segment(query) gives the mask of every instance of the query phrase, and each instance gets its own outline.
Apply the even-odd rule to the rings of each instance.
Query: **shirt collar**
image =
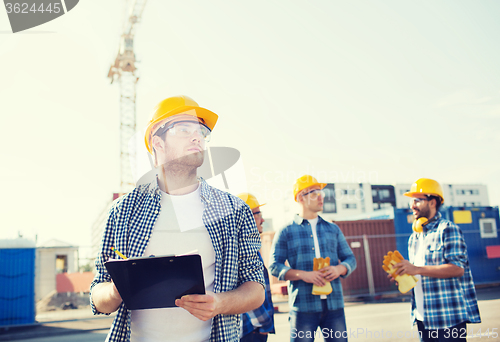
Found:
[[[202,177],[199,177],[200,184],[201,190],[200,192],[202,201],[206,204],[208,205],[212,202],[213,198],[213,194],[211,190],[210,192],[210,187]]]
[[[302,225],[304,222],[305,221],[309,221],[296,214],[295,215],[293,222],[298,225]],[[324,220],[318,214],[318,225],[319,223],[320,222]]]
[[[197,177],[200,182],[200,196],[202,200],[205,204],[210,204],[212,201],[213,194],[210,190],[210,187],[202,177]],[[156,175],[155,182],[152,183],[153,187],[153,189],[152,189],[156,194],[161,196],[161,191],[159,187],[158,176],[159,175]]]
[[[442,216],[440,212],[437,212],[436,214],[428,223],[423,226],[425,232],[426,231],[432,230],[437,227]]]

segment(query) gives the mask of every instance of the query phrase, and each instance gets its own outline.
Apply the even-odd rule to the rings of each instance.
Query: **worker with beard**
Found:
[[[203,179],[197,177],[197,169],[203,164],[205,146],[218,119],[218,115],[200,106],[188,96],[175,96],[164,100],[156,107],[152,118],[146,130],[145,140],[148,151],[153,155],[157,173],[156,179],[150,183],[139,185],[131,192],[118,199],[110,210],[96,264],[96,274],[91,286],[91,306],[94,314],[108,314],[118,310],[106,341],[196,342],[205,341],[229,342],[239,340],[239,314],[255,309],[263,303],[265,296],[265,283],[263,275],[263,264],[258,254],[261,244],[260,238],[252,212],[244,202],[237,197],[209,186]],[[110,247],[116,247],[126,258],[186,254],[194,250],[201,256],[206,291],[206,295],[186,295],[175,301],[177,307],[139,310],[128,310],[104,265],[110,258],[120,258]]]
[[[411,190],[403,195],[411,197],[410,204],[414,216],[413,232],[408,241],[409,260],[404,260],[395,265],[396,271],[393,277],[404,274],[415,275],[418,279],[417,285],[412,291],[412,309],[411,318],[412,324],[417,324],[421,341],[466,341],[467,331],[466,323],[481,323],[474,285],[468,259],[467,248],[463,234],[458,226],[442,217],[439,209],[444,202],[443,192],[439,183],[433,179],[421,178],[411,185]]]

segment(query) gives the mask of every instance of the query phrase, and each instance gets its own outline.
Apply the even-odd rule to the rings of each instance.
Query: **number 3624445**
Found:
[[[24,14],[49,12],[50,13],[54,12],[55,14],[60,13],[62,9],[60,3],[55,3],[47,2],[49,3],[32,4],[31,8],[28,3],[4,3],[8,14],[13,13],[19,13]]]

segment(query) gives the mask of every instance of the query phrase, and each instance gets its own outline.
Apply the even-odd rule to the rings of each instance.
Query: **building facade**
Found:
[[[443,193],[446,206],[463,207],[483,207],[490,206],[487,188],[487,185],[471,184],[442,184]],[[397,208],[408,208],[409,204],[408,198],[404,196],[404,193],[410,190],[412,184],[395,184],[396,205]]]
[[[321,215],[324,219],[333,221],[352,220],[374,218],[393,218],[392,208],[409,208],[409,198],[403,195],[410,190],[412,184],[378,185],[374,185],[367,183],[328,183],[324,190],[325,194],[323,211]],[[446,206],[463,207],[482,207],[490,205],[488,197],[487,186],[483,185],[461,184],[442,184]],[[292,217],[295,213],[296,207],[289,205],[288,202],[285,206],[285,216]]]

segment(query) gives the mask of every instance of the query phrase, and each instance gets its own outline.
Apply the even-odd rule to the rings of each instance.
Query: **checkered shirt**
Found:
[[[310,223],[297,215],[292,223],[284,228],[275,235],[271,250],[270,264],[269,268],[272,275],[277,277],[281,280],[285,280],[285,274],[291,269],[307,271],[313,271],[313,262],[315,255],[313,235]],[[347,269],[347,274],[341,277],[349,276],[356,267],[355,257],[339,227],[319,217],[316,228],[320,251],[323,258],[330,257],[331,265],[338,265],[340,261]],[[317,295],[312,295],[313,284],[298,280],[288,282],[289,309],[303,312],[322,312],[321,298]],[[330,282],[333,290],[327,297],[328,310],[336,310],[344,307],[342,286],[339,278]],[[284,265],[287,260],[290,266]]]
[[[275,333],[274,324],[274,306],[272,301],[272,297],[270,283],[267,269],[264,266],[264,274],[266,285],[266,289],[265,300],[263,304],[258,308],[248,313],[242,314],[242,337],[252,332],[256,329],[261,333]],[[254,326],[252,322],[256,323],[254,321],[258,322],[258,326]],[[258,257],[261,257],[260,252]]]
[[[424,301],[424,327],[429,330],[449,328],[463,322],[470,323],[477,323],[481,322],[474,285],[468,259],[467,248],[462,232],[458,226],[442,217],[438,212],[435,217],[424,227],[423,233],[425,246],[425,265],[439,265],[450,263],[458,266],[464,269],[464,276],[442,279],[424,276],[421,277]],[[413,263],[415,257],[418,237],[419,233],[413,232],[409,239],[408,245],[410,262]],[[416,306],[414,293],[412,290],[412,306],[411,323],[415,324],[415,314]]]
[[[251,210],[243,201],[232,195],[214,188],[201,179],[201,197],[204,207],[202,219],[211,239],[215,253],[215,261],[214,294],[233,290],[245,282],[254,281],[265,285],[263,273],[263,264],[257,253],[261,246],[261,242]],[[109,213],[100,250],[96,260],[96,274],[90,288],[90,301],[93,314],[99,314],[92,301],[92,290],[96,284],[112,281],[103,264],[110,258],[119,258],[111,250],[112,245],[127,257],[142,257],[160,212],[161,193],[156,182],[138,186],[130,193],[116,200]],[[239,340],[240,315],[227,315],[221,314],[213,318],[210,342],[231,342]],[[130,326],[131,320],[131,311],[122,303],[114,320],[106,341],[115,342],[129,342],[131,334]]]

